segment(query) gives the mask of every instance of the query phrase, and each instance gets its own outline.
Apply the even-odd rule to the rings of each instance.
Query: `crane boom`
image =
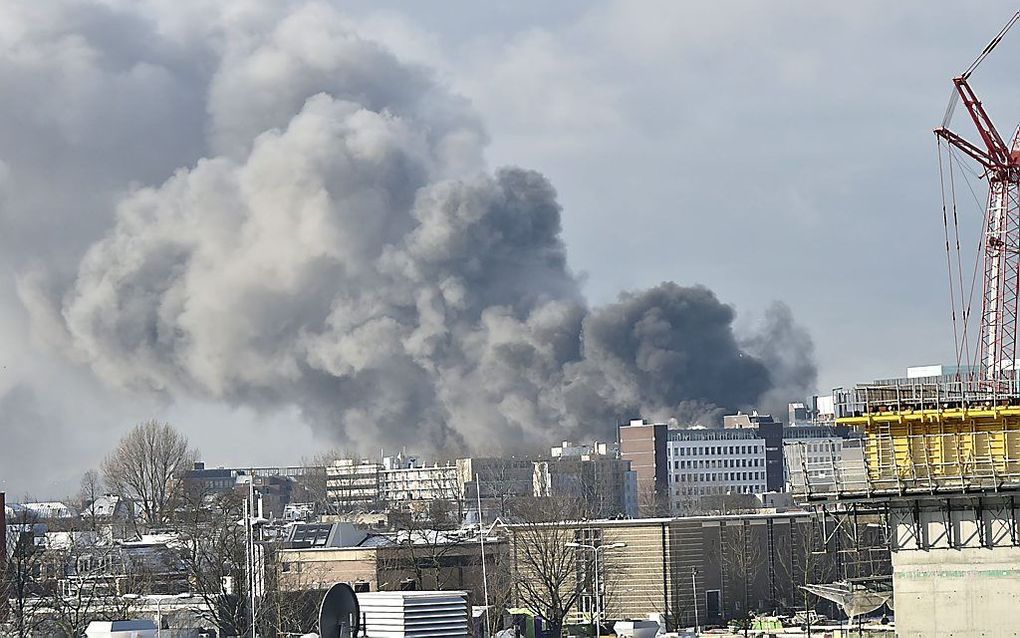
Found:
[[[1007,168],[1011,161],[1011,151],[1005,143],[979,100],[965,78],[961,76],[954,79],[954,84],[979,134],[987,149],[988,155],[992,162],[999,168]]]
[[[1007,145],[964,76],[953,79],[956,91],[976,127],[984,148],[967,140],[944,126],[934,129],[936,135],[981,164],[988,179],[989,189],[984,225],[983,250],[983,289],[978,348],[980,359],[980,380],[994,392],[1007,391],[1016,385],[1017,326],[1020,315],[1020,150],[1017,135]]]

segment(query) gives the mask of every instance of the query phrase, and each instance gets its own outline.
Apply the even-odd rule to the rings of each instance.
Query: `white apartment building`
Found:
[[[380,473],[384,467],[379,463],[367,460],[339,459],[326,466],[326,484],[328,498],[344,509],[375,509],[380,501]]]
[[[441,500],[454,501],[460,498],[461,492],[456,465],[442,465],[422,466],[414,462],[382,470],[380,474],[380,489],[383,500],[390,506],[409,501],[424,501]]]
[[[691,499],[706,496],[733,494],[758,494],[766,491],[765,440],[753,429],[720,429],[691,428],[669,431],[666,448],[671,511],[682,512]]]

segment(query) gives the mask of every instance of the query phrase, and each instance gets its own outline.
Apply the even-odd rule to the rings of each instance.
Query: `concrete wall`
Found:
[[[933,549],[929,551],[911,550],[895,552],[893,556],[895,616],[898,636],[902,638],[957,637],[1020,637],[1020,547],[996,547],[992,548]]]
[[[893,582],[897,635],[906,638],[953,636],[958,637],[977,637],[1020,636],[1020,533],[1017,529],[1016,505],[1010,496],[966,496],[897,501],[890,510],[890,526],[893,532]]]

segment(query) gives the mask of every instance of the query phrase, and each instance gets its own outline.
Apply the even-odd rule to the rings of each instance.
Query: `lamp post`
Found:
[[[487,581],[487,572],[485,550],[485,540],[486,532],[483,528],[482,503],[480,494],[481,490],[480,481],[477,472],[474,476],[476,488],[476,496],[479,538],[482,568],[483,583],[485,626],[482,636],[489,636],[490,632],[489,595]]]
[[[245,570],[246,574],[250,626],[252,638],[257,638],[257,606],[259,594],[258,590],[259,576],[258,572],[262,570],[262,560],[261,547],[258,543],[261,539],[260,532],[261,526],[269,521],[261,516],[261,495],[254,487],[255,473],[253,469],[249,470],[248,493],[245,503],[245,516],[237,524],[244,527],[245,538],[246,564]],[[258,531],[259,539],[255,538]]]
[[[606,545],[591,545],[574,542],[567,542],[564,547],[579,549],[585,549],[593,551],[594,569],[595,611],[593,615],[593,622],[596,638],[600,635],[601,607],[601,592],[598,556],[600,551],[626,547],[626,543],[622,542],[617,542]]]
[[[162,617],[161,608],[162,602],[166,600],[177,599],[188,599],[192,598],[192,594],[188,592],[170,595],[150,595],[146,596],[132,593],[124,594],[120,598],[127,600],[140,600],[155,601],[156,605],[156,637],[160,638],[161,634]]]
[[[700,622],[698,608],[698,601],[696,581],[697,568],[692,568],[692,579],[693,601],[695,621],[695,635],[700,634]]]

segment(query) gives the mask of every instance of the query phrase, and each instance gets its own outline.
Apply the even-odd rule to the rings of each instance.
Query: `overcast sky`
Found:
[[[583,290],[591,304],[611,303],[621,291],[648,288],[664,281],[705,285],[736,309],[738,330],[752,331],[771,301],[784,301],[814,340],[819,390],[902,373],[906,365],[949,362],[953,355],[935,142],[931,131],[942,119],[954,75],[963,70],[1017,7],[1007,2],[689,2],[620,0],[615,2],[382,2],[335,2],[363,37],[383,44],[401,61],[430,69],[437,82],[468,101],[489,138],[484,154],[488,169],[511,164],[543,172],[559,194],[569,268],[583,277]],[[58,13],[20,9],[12,27],[0,25],[0,79],[7,78],[0,136],[0,208],[3,279],[0,283],[0,489],[51,497],[67,492],[129,426],[145,417],[167,418],[186,431],[211,464],[294,464],[324,446],[294,408],[257,413],[246,405],[195,398],[140,395],[101,381],[87,365],[39,341],[15,284],[35,262],[46,261],[56,271],[74,270],[87,248],[112,225],[111,215],[79,216],[67,211],[104,207],[103,193],[157,185],[210,152],[201,123],[184,120],[206,110],[207,96],[168,85],[160,100],[131,92],[141,67],[117,84],[90,83],[88,52],[69,45],[56,56],[31,46]],[[1013,33],[977,72],[971,82],[1006,136],[1020,117],[1020,95],[1010,63],[1020,55],[1020,33]],[[144,47],[132,24],[88,17],[94,8],[121,5],[59,2],[61,27],[126,51]],[[74,169],[73,185],[46,200],[73,203],[49,223],[37,223],[30,199],[47,188],[47,163],[55,154],[61,158],[51,170]],[[193,29],[205,4],[149,1],[163,29]],[[981,217],[973,202],[961,197],[961,223],[974,230]],[[123,113],[106,108],[102,93],[124,91]],[[136,125],[131,108],[150,109],[151,121]],[[19,190],[22,164],[39,184]],[[958,113],[953,126],[972,139],[973,131]],[[118,151],[140,136],[148,141],[130,154]],[[165,129],[150,124],[169,120],[185,122]],[[19,2],[0,2],[5,15]],[[131,184],[107,177],[130,174]]]

